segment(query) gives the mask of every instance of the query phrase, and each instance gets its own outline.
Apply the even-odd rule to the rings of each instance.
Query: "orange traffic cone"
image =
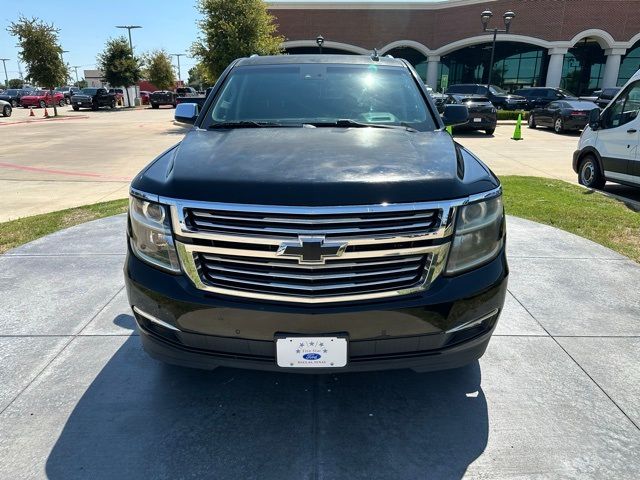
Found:
[[[30,112],[29,116],[32,117],[36,116],[35,115],[33,111],[33,107],[32,106],[28,107],[30,108]]]
[[[50,117],[49,116],[46,106],[44,109],[44,117],[46,118]]]

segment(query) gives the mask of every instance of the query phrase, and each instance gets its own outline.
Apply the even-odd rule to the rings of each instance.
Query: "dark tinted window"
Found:
[[[606,109],[603,116],[602,128],[615,128],[626,124],[635,119],[640,111],[640,81],[636,81],[625,88],[624,92],[612,103]]]
[[[260,121],[284,123],[309,123],[334,122],[339,119],[347,119],[365,123],[407,124],[420,130],[429,130],[435,128],[434,121],[427,109],[425,100],[407,68],[368,65],[314,64],[288,64],[284,65],[247,66],[235,68],[227,79],[208,115],[211,123],[246,121]]]
[[[449,87],[447,91],[447,93],[456,93],[469,94],[473,94],[477,93],[477,86],[473,85],[454,85],[450,87]]]

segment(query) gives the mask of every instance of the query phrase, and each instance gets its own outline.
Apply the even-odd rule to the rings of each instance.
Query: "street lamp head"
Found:
[[[322,35],[318,35],[316,39],[316,42],[319,47],[323,47],[322,46],[324,43],[324,39]]]
[[[484,27],[486,29],[491,18],[492,18],[493,14],[490,10],[486,10],[481,13],[481,20]]]
[[[508,11],[504,13],[503,18],[507,31],[509,30],[512,21],[515,17],[515,13],[512,11]]]

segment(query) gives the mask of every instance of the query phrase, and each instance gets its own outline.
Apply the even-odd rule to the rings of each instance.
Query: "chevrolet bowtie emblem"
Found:
[[[348,242],[335,242],[325,241],[325,237],[312,237],[300,236],[297,241],[284,242],[280,244],[276,255],[280,256],[297,257],[299,263],[310,263],[323,264],[325,261],[325,257],[334,257],[341,256],[347,248]]]

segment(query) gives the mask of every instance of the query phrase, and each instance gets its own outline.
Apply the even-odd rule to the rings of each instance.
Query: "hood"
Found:
[[[425,201],[462,197],[497,187],[497,180],[470,155],[460,155],[461,161],[471,163],[461,178],[456,146],[450,135],[443,131],[416,133],[399,130],[367,128],[246,128],[222,131],[191,130],[180,144],[160,157],[133,180],[132,187],[151,193],[174,198],[217,202],[314,206],[390,203]]]

